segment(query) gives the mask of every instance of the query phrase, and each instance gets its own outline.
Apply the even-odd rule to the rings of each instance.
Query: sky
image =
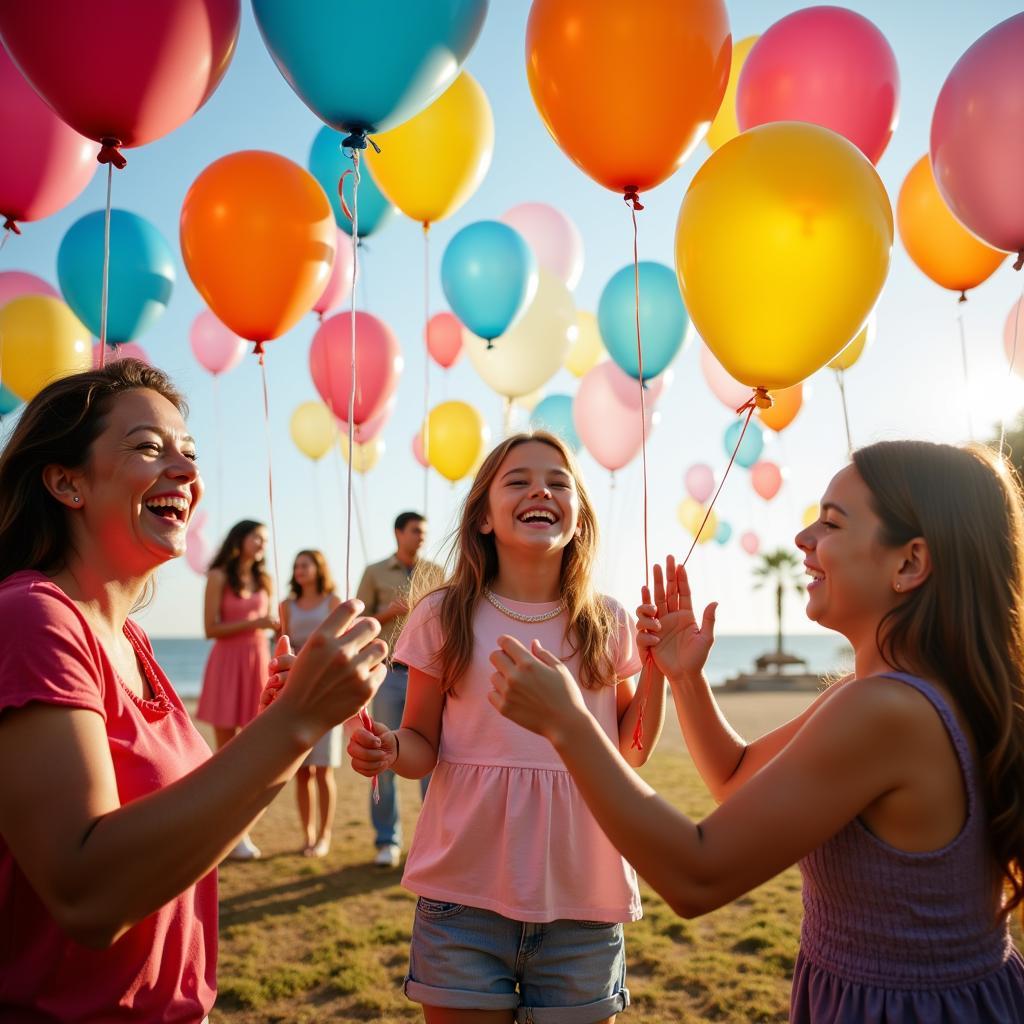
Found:
[[[189,122],[161,140],[127,152],[128,167],[114,176],[113,205],[149,218],[169,241],[177,259],[177,282],[165,315],[137,341],[188,395],[207,493],[210,546],[239,518],[269,519],[262,390],[254,356],[220,379],[217,403],[212,377],[195,362],[188,344],[189,326],[204,306],[181,261],[178,237],[180,206],[196,175],[221,155],[249,148],[275,150],[304,166],[320,123],[283,80],[263,44],[245,2],[238,50],[217,92]],[[846,375],[853,444],[907,437],[957,443],[968,440],[968,412],[979,437],[990,436],[1001,413],[1024,405],[1020,382],[1008,379],[1001,341],[1003,323],[1023,284],[1006,261],[960,311],[955,298],[917,271],[897,239],[889,278],[878,305],[876,343]],[[444,246],[458,229],[527,201],[549,202],[571,218],[584,236],[585,266],[575,294],[577,309],[594,311],[606,281],[632,258],[632,226],[622,199],[593,182],[560,151],[543,126],[527,87],[523,50],[529,0],[492,0],[483,31],[465,66],[483,86],[493,109],[496,135],[492,167],[470,202],[431,230],[430,311],[446,309],[438,272]],[[774,595],[753,588],[751,559],[736,542],[747,529],[759,534],[763,550],[791,545],[803,515],[848,457],[835,376],[826,369],[806,383],[804,407],[787,431],[769,438],[763,456],[785,467],[785,485],[770,504],[753,494],[746,471],[733,470],[716,510],[734,529],[731,543],[698,546],[689,564],[696,602],[718,600],[718,633],[770,633],[775,629]],[[353,523],[349,576],[354,590],[364,565],[393,551],[392,520],[404,509],[423,510],[423,473],[410,452],[423,413],[423,247],[421,226],[399,216],[366,244],[357,304],[388,322],[400,341],[405,361],[395,414],[383,431],[387,454],[368,476],[355,479],[359,523]],[[894,202],[907,171],[926,152],[932,109],[944,79],[959,56],[982,33],[1019,10],[1018,0],[902,2],[867,0],[846,5],[875,22],[895,50],[901,76],[900,123],[877,168]],[[285,582],[294,554],[303,547],[321,547],[344,586],[347,526],[338,458],[330,455],[315,465],[293,446],[287,425],[295,406],[317,397],[308,370],[308,350],[317,323],[312,313],[267,349],[278,557]],[[698,368],[698,344],[691,340],[673,365],[675,379],[660,401],[661,421],[649,440],[650,549],[652,558],[685,553],[690,539],[676,519],[686,467],[704,461],[721,471],[727,460],[721,437],[735,416],[710,395]],[[605,540],[597,584],[633,608],[644,576],[642,493],[639,459],[610,480],[607,472],[584,454],[584,481],[597,507]],[[28,270],[56,284],[56,253],[69,226],[104,203],[104,176],[98,173],[83,194],[67,208],[10,239],[0,258],[2,270]],[[203,581],[181,559],[159,571],[156,599],[139,618],[157,636],[201,635]],[[694,173],[710,153],[702,142],[675,176],[645,195],[639,221],[640,257],[673,265],[673,239],[680,202]],[[496,438],[502,436],[502,403],[464,359],[449,371],[430,365],[433,400],[462,399],[480,409]],[[436,558],[467,489],[430,474],[428,554]],[[771,0],[733,0],[728,6],[734,41],[759,32],[804,4]],[[784,623],[788,632],[814,632],[797,597],[788,598]],[[957,317],[963,312],[972,386],[963,385]],[[578,382],[564,369],[547,384],[546,393],[573,393]],[[609,55],[609,60],[643,60],[645,25],[637,18],[634,53]],[[609,139],[629,139],[629,126],[609,125]],[[753,257],[738,239],[737,260]]]

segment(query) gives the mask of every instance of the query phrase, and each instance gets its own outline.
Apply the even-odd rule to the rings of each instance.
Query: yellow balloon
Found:
[[[819,519],[820,512],[819,505],[816,503],[807,507],[804,511],[802,517],[802,524],[804,528],[808,527],[814,523]]]
[[[92,340],[90,332],[77,318],[63,301],[50,296],[30,295],[15,299],[0,308],[0,368],[3,384],[25,401],[30,400],[49,383],[57,379],[92,367]]]
[[[833,359],[828,364],[832,370],[846,370],[853,366],[873,341],[876,333],[876,317],[872,315],[857,336]]]
[[[360,474],[365,474],[371,471],[377,464],[385,452],[386,448],[384,440],[378,436],[366,442],[362,443],[356,442],[354,446],[355,455],[352,461],[353,470]],[[349,448],[347,435],[341,434],[339,438],[339,448],[347,463],[349,460]]]
[[[316,401],[308,401],[301,404],[294,410],[290,422],[290,434],[297,448],[310,459],[317,461],[329,452],[335,440],[337,429],[333,415],[323,403]]]
[[[825,128],[801,121],[764,124],[740,134],[714,153],[697,172],[682,202],[676,233],[676,265],[684,302],[697,330],[727,372],[742,384],[774,390],[794,386],[835,357],[861,330],[877,300],[889,269],[893,239],[893,217],[888,195],[874,167],[852,143]]]
[[[603,359],[608,357],[600,332],[596,315],[590,312],[580,311],[577,315],[578,332],[565,361],[566,368],[577,378],[581,378]]]
[[[471,472],[478,463],[489,442],[489,430],[483,418],[475,408],[462,401],[448,401],[438,405],[429,412],[429,432],[427,458],[431,466],[450,481],[456,482]]]
[[[568,352],[577,335],[577,314],[572,297],[563,282],[549,272],[540,269],[537,293],[532,303],[508,331],[495,340],[491,349],[487,342],[467,331],[464,335],[464,348],[472,365],[487,384],[499,394],[514,399],[528,394],[543,386],[563,365]]]
[[[738,80],[747,56],[760,36],[753,35],[734,43],[729,77],[725,93],[718,111],[707,133],[706,140],[712,150],[716,150],[740,133],[736,111],[736,96]]]
[[[371,175],[383,194],[411,219],[429,225],[453,214],[470,198],[485,177],[492,160],[494,141],[494,120],[486,94],[472,75],[463,70],[446,91],[417,115],[395,128],[373,136],[381,151],[367,150],[367,161]]]
[[[708,516],[702,530],[701,526],[707,511],[706,507],[691,497],[687,497],[680,504],[677,511],[677,515],[680,523],[691,535],[696,536],[699,530],[698,543],[708,543],[714,539],[718,528],[718,521],[716,513],[712,510]]]

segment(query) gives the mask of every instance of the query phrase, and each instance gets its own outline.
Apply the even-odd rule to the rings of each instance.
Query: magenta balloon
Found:
[[[105,360],[105,365],[121,359],[131,358],[139,360],[151,366],[151,360],[146,351],[139,344],[132,342],[126,342],[115,345],[108,345]],[[100,345],[97,341],[92,350],[92,367],[97,369],[100,365]]]
[[[900,84],[896,58],[886,38],[871,21],[852,11],[831,5],[801,9],[779,20],[761,35],[746,57],[737,85],[736,104],[738,123],[742,130],[774,121],[801,121],[820,125],[841,134],[856,145],[872,163],[877,163],[890,141],[897,122]]]
[[[352,253],[351,238],[339,229],[331,275],[323,292],[313,307],[313,311],[320,314],[321,320],[328,313],[344,304],[351,296],[353,260]]]
[[[512,207],[500,219],[519,232],[533,251],[539,265],[553,274],[571,290],[575,288],[582,276],[584,257],[582,237],[575,225],[564,213],[545,203],[529,202]]]
[[[1019,299],[1010,309],[1004,327],[1004,347],[1007,360],[1012,370],[1019,376],[1024,377],[1024,299]]]
[[[423,468],[429,468],[429,463],[426,459],[423,452],[423,438],[421,432],[417,432],[412,439],[412,451],[415,459]]]
[[[702,343],[700,353],[700,365],[703,376],[714,396],[734,412],[751,397],[752,389],[735,380],[721,365],[708,347]]]
[[[623,403],[616,394],[613,373],[623,373],[611,360],[596,365],[583,376],[573,403],[573,418],[577,433],[587,449],[599,464],[612,472],[628,464],[640,451],[642,442],[642,431],[639,411]],[[646,419],[648,434],[653,424],[653,404],[648,406]]]
[[[17,298],[30,295],[43,295],[55,298],[61,298],[57,290],[44,280],[30,273],[19,271],[0,272],[0,307]]]
[[[372,314],[356,311],[355,316],[356,344],[356,391],[353,420],[356,426],[366,423],[381,412],[396,389],[403,363],[399,345],[391,329]],[[314,384],[322,399],[338,419],[348,421],[351,374],[351,312],[343,312],[324,321],[314,336],[309,355],[310,370]]]
[[[3,158],[0,162],[0,212],[13,226],[16,221],[34,221],[53,214],[73,201],[89,183],[95,171],[98,146],[69,127],[39,96],[17,68],[4,48],[0,44],[0,136],[4,141]]]
[[[247,350],[247,342],[234,333],[227,327],[209,310],[204,310],[194,319],[190,332],[190,345],[197,360],[206,370],[215,375],[221,374],[235,367],[243,358]]]
[[[756,533],[752,531],[747,531],[741,537],[740,542],[745,552],[751,555],[756,555],[760,548],[760,541]]]
[[[937,187],[956,218],[978,238],[997,249],[1020,254],[1016,269],[1024,263],[1024,189],[1021,178],[1024,161],[1024,11],[1000,23],[978,39],[957,61],[940,91],[931,123],[930,156]]]
[[[426,330],[427,349],[432,359],[443,368],[448,369],[457,362],[461,355],[463,346],[463,325],[452,312],[439,312],[429,319]]]
[[[354,439],[356,443],[362,444],[372,440],[380,434],[393,414],[397,404],[397,395],[392,394],[382,410],[364,423],[354,427]],[[346,421],[338,419],[338,432],[347,437],[348,431],[348,425]]]
[[[713,493],[715,486],[715,478],[712,468],[704,464],[694,464],[686,471],[684,482],[687,493],[696,501],[702,504],[706,503]]]

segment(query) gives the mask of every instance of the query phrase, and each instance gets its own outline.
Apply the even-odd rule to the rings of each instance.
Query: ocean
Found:
[[[198,697],[205,663],[212,641],[198,638],[151,638],[158,661],[182,697]],[[717,637],[706,670],[711,685],[718,685],[737,673],[752,669],[756,656],[775,649],[775,635],[724,635]],[[851,668],[852,652],[843,638],[835,634],[785,636],[785,650],[807,660],[810,671],[824,673]]]

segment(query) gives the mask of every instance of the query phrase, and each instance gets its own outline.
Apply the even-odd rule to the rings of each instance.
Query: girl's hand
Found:
[[[253,620],[253,626],[254,630],[268,630],[277,632],[280,626],[278,618],[273,615],[268,615]]]
[[[657,667],[669,680],[702,671],[713,643],[717,602],[705,607],[700,627],[696,621],[686,571],[682,565],[677,566],[673,556],[668,556],[664,572],[659,564],[654,565],[654,600],[646,586],[642,590],[642,605],[637,608],[637,643],[642,651],[651,651]]]
[[[491,703],[501,714],[527,729],[556,743],[578,715],[588,715],[579,687],[568,668],[537,641],[533,640],[532,653],[513,637],[505,635],[498,639],[499,649],[491,653],[490,660],[496,670],[491,679],[493,692],[488,695]]]
[[[372,733],[364,728],[356,729],[351,735],[347,749],[352,767],[356,772],[372,779],[383,771],[390,769],[397,759],[398,753],[398,745],[395,733],[375,720]]]
[[[292,653],[290,638],[286,635],[282,635],[278,640],[275,646],[275,655],[268,666],[271,673],[262,692],[260,704],[261,710],[271,705],[286,682],[290,671],[297,657]]]

